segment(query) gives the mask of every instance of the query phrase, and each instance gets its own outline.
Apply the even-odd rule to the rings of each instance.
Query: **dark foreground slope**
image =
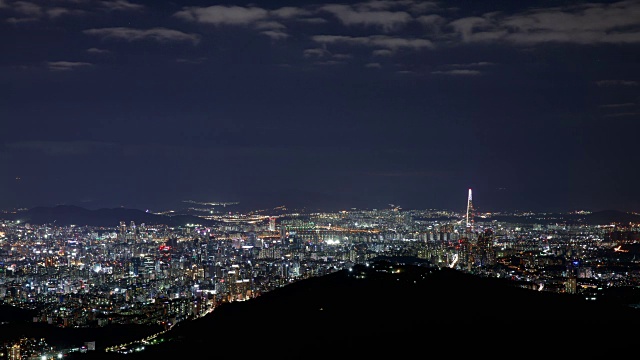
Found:
[[[568,295],[534,291],[516,287],[508,280],[481,278],[446,268],[441,270],[415,266],[400,266],[380,263],[373,267],[361,267],[291,284],[252,300],[222,305],[211,314],[201,319],[181,324],[165,335],[166,342],[137,354],[113,355],[102,353],[83,354],[82,359],[197,359],[269,357],[288,358],[340,358],[385,357],[404,358],[439,354],[440,358],[457,358],[482,355],[497,358],[554,358],[570,356],[574,358],[612,357],[625,352],[640,317],[640,311],[628,307],[603,304]]]

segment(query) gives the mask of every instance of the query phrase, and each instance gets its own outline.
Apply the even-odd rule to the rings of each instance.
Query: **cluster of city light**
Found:
[[[458,235],[462,234],[466,225],[464,219],[459,220],[451,219],[437,222],[430,220],[428,216],[421,218],[419,214],[409,227],[407,219],[411,220],[414,213],[406,213],[407,217],[391,214],[387,219],[383,215],[389,212],[375,211],[355,212],[342,211],[340,216],[333,214],[318,214],[317,218],[298,220],[289,213],[288,219],[279,223],[282,230],[291,230],[283,232],[275,231],[275,219],[280,216],[274,215],[269,216],[230,214],[224,216],[225,222],[252,224],[270,219],[268,230],[264,227],[249,227],[256,230],[253,239],[270,241],[274,245],[296,235],[296,232],[303,235],[322,236],[319,242],[328,245],[342,246],[341,241],[347,246],[351,243],[355,233],[381,234],[379,238],[375,236],[365,236],[370,242],[374,243],[380,239],[384,241],[389,241],[385,236],[392,233],[392,240],[398,240],[424,243],[425,247],[434,242],[434,237],[424,236],[419,239],[410,236],[423,235],[432,235],[439,232]],[[516,243],[517,233],[528,229],[526,225],[504,227],[495,220],[489,225],[485,222],[477,222],[478,230],[487,225],[495,230],[499,230],[504,236],[492,239],[494,245],[501,245],[501,252]],[[164,339],[156,337],[170,329],[168,329],[143,339],[108,348],[107,351],[114,351],[125,353],[144,350],[144,345],[153,344]],[[554,252],[550,246],[553,242],[562,240],[562,234],[556,233],[552,234],[538,235],[530,238],[537,241],[535,250],[540,250],[539,256],[553,256]],[[441,249],[442,264],[451,268],[463,267],[469,259],[463,256],[458,257],[458,251],[451,248]],[[206,235],[215,234],[215,227],[200,228],[199,224],[187,224],[187,228],[196,227],[188,231],[189,236],[183,237],[184,233],[175,239],[179,242],[191,243],[193,235],[200,234],[206,239],[211,239]],[[116,264],[103,261],[88,266],[95,273],[111,274],[111,270]],[[238,233],[226,234],[221,233],[217,240],[233,240],[235,245],[243,244],[247,237]],[[588,238],[589,244],[580,245],[580,249],[585,251],[592,247],[594,241],[599,243],[603,241],[602,237],[585,236],[578,238],[570,238],[572,243]],[[553,283],[546,285],[543,279],[538,285],[537,291],[553,291]],[[167,237],[149,237],[146,241],[150,243],[163,243]],[[495,273],[497,277],[509,275],[513,278],[515,271],[523,271],[524,267],[517,267],[508,274]],[[125,294],[125,289],[116,286],[109,294]],[[105,247],[107,245],[98,243],[105,239],[103,234],[92,244]],[[630,252],[619,245],[612,249],[616,252]],[[67,256],[78,256],[77,250],[67,250]],[[195,284],[198,293],[215,292],[214,290],[199,290],[199,284]],[[246,250],[253,249],[255,245],[241,245],[241,249]],[[211,312],[213,307],[195,316],[201,317]],[[84,264],[78,261],[69,261],[69,265],[78,266]],[[526,275],[527,281],[540,281],[539,279]],[[76,245],[77,241],[73,240],[67,240],[66,245]],[[293,257],[290,252],[281,257],[288,260]],[[7,265],[7,270],[15,271],[15,264]],[[597,229],[615,227],[614,225],[593,227]],[[468,215],[483,218],[477,213],[469,212]],[[150,255],[142,253],[137,255],[142,259]],[[367,224],[372,229],[362,229],[363,224]],[[443,247],[451,239],[442,240]],[[599,274],[593,274],[592,278],[603,277]],[[48,242],[39,240],[38,246]],[[178,299],[180,294],[176,293],[171,295]],[[607,248],[611,250],[611,243],[607,243]],[[26,246],[17,244],[11,248]],[[244,301],[249,298],[241,298],[236,301]],[[32,253],[41,254],[39,249]],[[195,269],[196,265],[192,264],[190,269]],[[45,359],[53,359],[54,357],[41,357]],[[117,239],[117,235],[113,235],[111,239]],[[56,251],[48,250],[49,255]],[[129,275],[133,277],[133,273],[131,269]],[[156,299],[149,299],[152,304]],[[41,235],[46,239],[48,234]],[[105,243],[110,242],[107,236]],[[470,216],[468,223],[472,224]],[[242,230],[232,230],[237,233]],[[534,227],[534,231],[541,230]],[[345,234],[336,234],[341,231]],[[47,254],[45,249],[42,254]],[[400,248],[396,245],[394,249]],[[48,266],[59,266],[56,264]],[[322,237],[323,233],[327,238]],[[232,227],[237,229],[241,227]]]
[[[54,355],[49,355],[45,354],[40,357],[40,360],[60,359],[64,358],[62,353],[59,353]]]

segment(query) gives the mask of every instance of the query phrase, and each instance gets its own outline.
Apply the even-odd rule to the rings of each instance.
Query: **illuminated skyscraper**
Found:
[[[472,201],[472,189],[468,189],[468,200],[467,204],[466,223],[466,228],[467,232],[473,232],[474,218],[474,211]]]
[[[15,344],[8,348],[8,359],[13,360],[18,360],[22,359],[20,352],[20,346],[19,344]]]
[[[492,229],[487,228],[478,235],[476,247],[476,266],[490,266],[495,265],[495,253],[493,249],[494,234]]]
[[[120,225],[119,230],[120,230],[119,239],[121,242],[126,242],[126,233],[127,227],[126,229],[126,224],[124,221],[120,221]]]
[[[131,221],[130,224],[130,238],[133,242],[134,244],[136,241],[137,234],[135,222],[133,221]]]

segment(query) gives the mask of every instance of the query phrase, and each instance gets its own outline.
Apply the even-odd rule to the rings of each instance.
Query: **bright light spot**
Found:
[[[64,356],[62,355],[64,354],[60,353],[57,355],[58,359],[60,359]]]

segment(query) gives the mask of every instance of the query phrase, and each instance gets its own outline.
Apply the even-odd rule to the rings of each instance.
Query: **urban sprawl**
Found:
[[[140,324],[159,325],[166,331],[179,322],[204,316],[222,303],[247,300],[296,281],[327,274],[380,258],[415,259],[435,267],[448,267],[483,276],[507,278],[533,290],[582,294],[588,299],[596,299],[600,289],[620,286],[639,285],[640,279],[636,258],[624,248],[637,237],[621,235],[638,232],[634,224],[574,225],[544,221],[544,215],[526,214],[528,218],[539,216],[540,222],[502,222],[493,220],[486,214],[461,214],[439,210],[405,210],[395,207],[382,210],[352,210],[330,213],[267,215],[220,213],[208,216],[216,225],[189,224],[177,227],[136,223],[125,218],[113,227],[39,225],[0,219],[0,301],[5,304],[39,311],[33,320],[63,327],[99,327],[111,324]],[[52,350],[45,347],[38,353],[38,341],[23,339],[22,343],[4,344],[8,352],[17,348],[36,357]]]

